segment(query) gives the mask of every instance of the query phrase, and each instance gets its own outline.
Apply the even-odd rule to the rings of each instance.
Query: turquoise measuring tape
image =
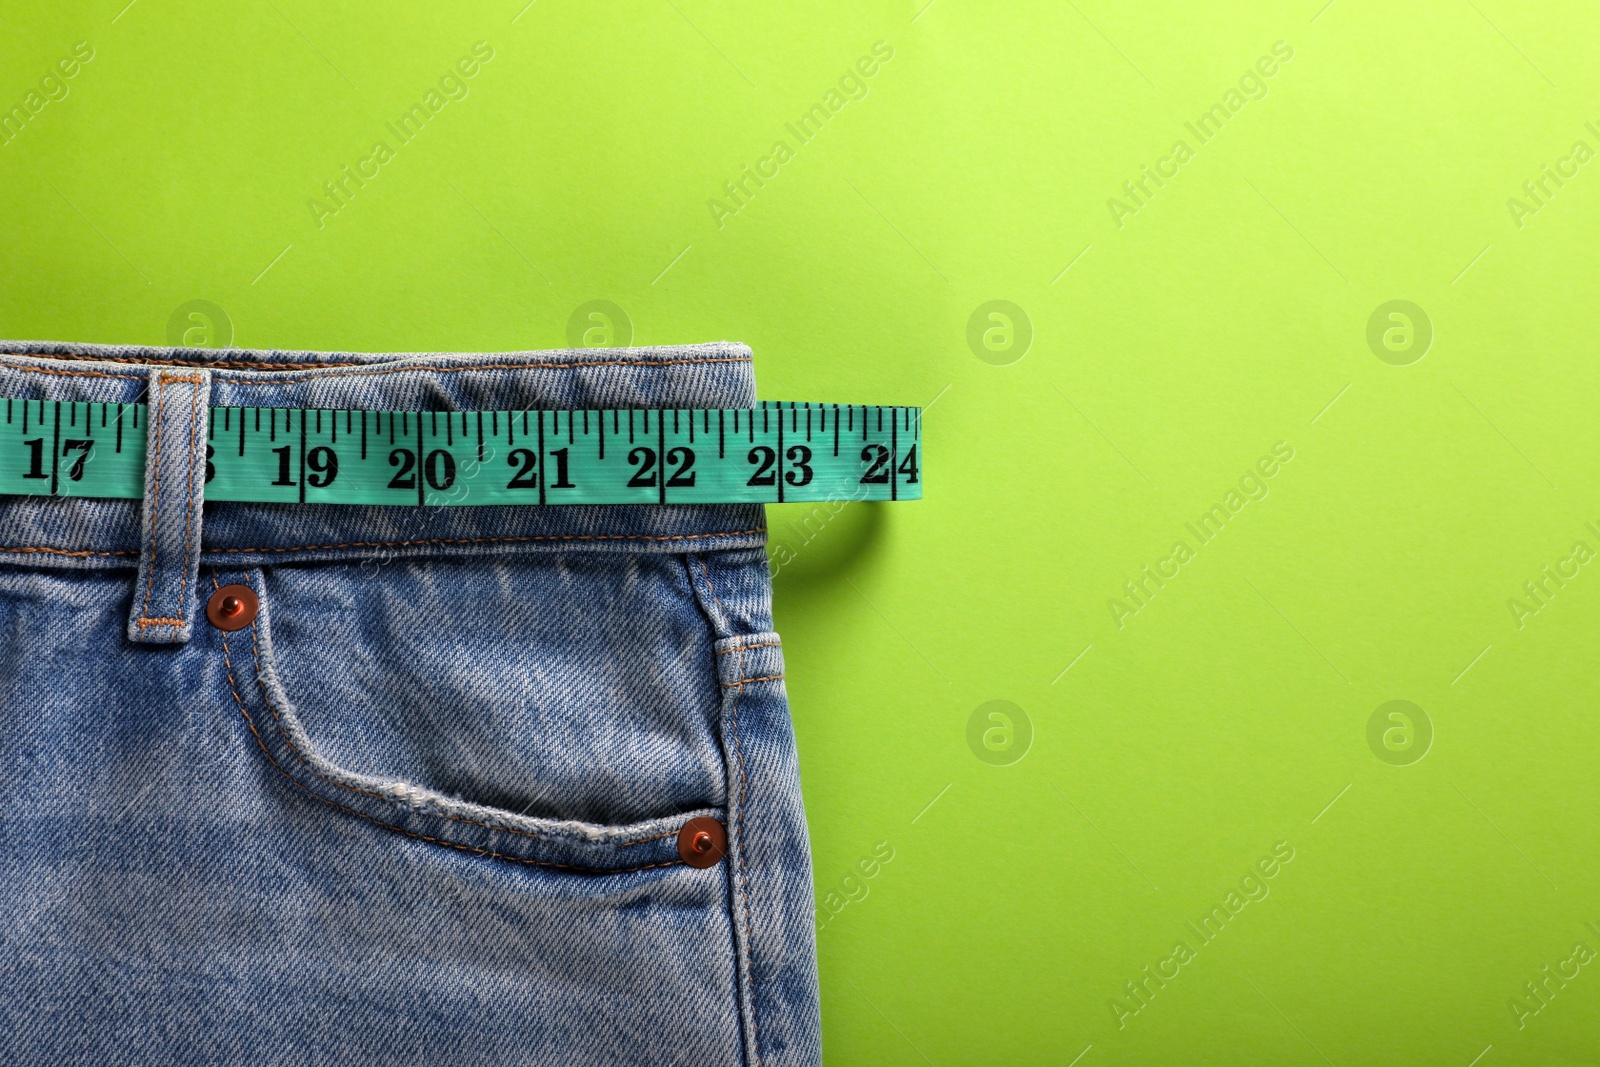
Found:
[[[239,407],[209,408],[204,498],[215,501],[433,506],[599,504],[687,504],[843,500],[909,500],[921,498],[920,408],[764,402],[754,409],[402,412]],[[0,494],[138,499],[144,495],[148,411],[146,405],[6,399],[0,429]]]

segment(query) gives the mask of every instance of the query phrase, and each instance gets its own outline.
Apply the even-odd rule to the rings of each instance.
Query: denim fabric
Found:
[[[0,989],[0,1064],[760,1064],[779,1067],[820,1063],[809,855],[758,506],[429,509],[206,503],[188,475],[204,463],[205,404],[431,410],[751,405],[755,392],[744,345],[471,355],[404,356],[164,349],[0,342],[0,396],[151,403],[150,448],[163,470],[142,501],[0,498]],[[252,625],[227,634],[204,620],[205,598],[223,584],[250,585],[261,605]],[[699,815],[726,823],[728,853],[701,870],[679,859],[677,830]]]
[[[181,643],[192,635],[195,604],[201,595],[198,582],[207,429],[206,420],[210,379],[208,370],[155,365],[150,368],[147,392],[149,408],[140,556],[134,604],[128,623],[128,638],[134,642]]]

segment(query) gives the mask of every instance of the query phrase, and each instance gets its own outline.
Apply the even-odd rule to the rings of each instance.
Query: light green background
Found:
[[[1590,563],[1537,603],[1522,590],[1583,543],[1600,551],[1594,343],[1600,161],[1532,200],[1522,189],[1600,127],[1599,18],[1566,5],[1460,0],[1424,3],[978,4],[969,0],[767,5],[716,0],[413,4],[138,0],[36,7],[10,1],[0,14],[0,106],[9,110],[80,40],[95,56],[0,152],[0,335],[164,344],[172,312],[191,299],[223,307],[239,346],[395,350],[562,347],[574,308],[600,298],[626,309],[638,344],[737,338],[753,345],[764,398],[926,404],[927,499],[917,504],[773,509],[777,620],[784,636],[820,895],[838,894],[819,935],[826,1054],[832,1064],[1535,1064],[1600,1062],[1600,966],[1586,966],[1520,1027],[1509,1002],[1584,943],[1600,950],[1595,640],[1600,628],[1600,566]],[[1368,349],[1368,316],[1395,298],[1423,307],[1435,334],[1420,361],[1392,366]],[[410,145],[396,146],[385,129],[479,40],[495,55]],[[1368,747],[1367,720],[1391,699],[1420,705],[1435,735],[1425,759],[1396,767]],[[968,316],[995,298],[1024,308],[1035,337],[1021,360],[994,366],[967,346]],[[988,700],[1014,701],[1032,724],[1031,751],[1005,767],[975,758],[967,719]],[[808,144],[786,129],[881,40],[894,54]],[[1186,129],[1281,40],[1294,54],[1206,145]],[[1206,545],[1185,530],[1280,441],[1294,454]],[[1281,841],[1294,855],[1207,945],[1188,929]],[[307,202],[383,139],[396,155],[320,229]],[[706,202],[780,140],[793,157],[721,226]],[[1194,556],[1119,627],[1109,602],[1182,539]],[[1194,155],[1118,224],[1107,202],[1182,139]],[[1120,1027],[1111,1003],[1182,940],[1194,957]]]

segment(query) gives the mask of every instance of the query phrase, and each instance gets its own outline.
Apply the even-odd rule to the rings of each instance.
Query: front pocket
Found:
[[[537,555],[493,561],[421,561],[389,564],[377,572],[343,565],[290,566],[216,575],[215,581],[249,583],[261,605],[252,626],[229,634],[213,630],[234,700],[268,759],[301,790],[346,813],[429,842],[529,863],[596,871],[634,870],[679,862],[675,836],[687,818],[722,814],[727,778],[718,737],[719,694],[711,635],[678,556]]]

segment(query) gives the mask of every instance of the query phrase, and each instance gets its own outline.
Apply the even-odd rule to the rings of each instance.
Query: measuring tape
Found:
[[[843,500],[908,500],[922,497],[919,408],[764,402],[754,409],[402,412],[241,407],[209,408],[204,497],[219,501],[446,506],[526,504],[693,504]],[[0,494],[138,499],[144,495],[148,410],[146,405],[6,399],[0,433]]]

